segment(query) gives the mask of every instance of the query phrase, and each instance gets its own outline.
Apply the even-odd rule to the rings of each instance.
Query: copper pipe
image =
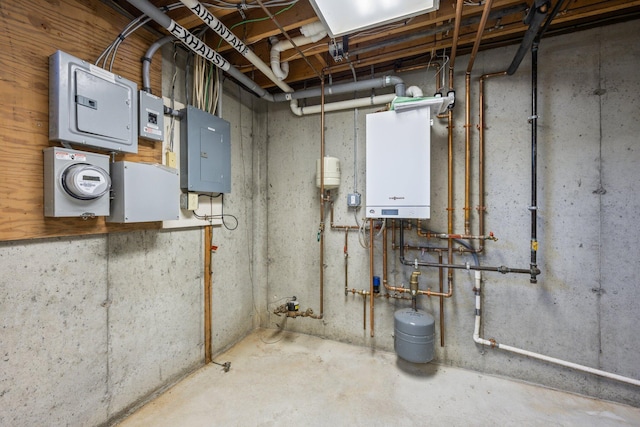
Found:
[[[387,251],[387,228],[386,226],[383,230],[383,276],[382,281],[383,279],[383,285],[386,290],[387,280],[387,264],[388,260]],[[394,235],[393,228],[394,226],[395,228],[395,220],[393,220],[392,223],[392,235]]]
[[[325,172],[324,168],[325,146],[325,113],[324,109],[325,103],[324,89],[325,83],[324,74],[321,79],[321,139],[320,162],[320,173],[321,177],[320,192],[320,222],[319,226],[320,260],[320,311],[319,318],[323,317],[324,312],[323,308],[324,304],[323,298],[324,288],[324,222],[325,214],[324,210],[325,198],[325,190],[324,186]]]
[[[450,88],[453,88],[453,73],[455,62],[459,35],[461,23],[462,12],[463,4],[463,0],[457,0],[456,7],[455,23],[453,36],[449,70],[450,70],[450,78],[449,82],[450,84]]]
[[[453,175],[454,171],[453,164],[453,113],[450,109],[448,112],[448,205],[447,209],[448,219],[448,234],[453,235]],[[448,263],[453,265],[453,240],[450,236],[448,239]],[[453,269],[448,269],[448,282],[450,289],[453,281]],[[449,74],[452,74],[451,69]]]
[[[440,341],[441,347],[444,347],[445,343],[444,337],[445,333],[445,329],[444,306],[444,298],[440,298]],[[443,281],[444,277],[442,266],[438,269],[439,271],[439,289],[440,293],[443,293],[444,287]],[[442,264],[443,260],[442,254],[440,251],[439,256],[439,264]]]
[[[374,294],[373,293],[374,257],[374,224],[373,219],[369,219],[370,233],[370,243],[369,247],[370,263],[370,276],[369,280],[370,290],[370,294]],[[374,338],[374,298],[370,298],[370,336]]]
[[[356,225],[338,225],[334,224],[334,204],[332,201],[330,204],[330,225],[331,229],[338,230],[357,230],[360,228]]]
[[[484,7],[482,16],[479,24],[477,33],[472,50],[469,61],[467,69],[467,73],[471,73],[475,60],[475,58],[478,52],[481,39],[483,33],[489,16],[492,5],[493,0],[486,0]]]
[[[471,158],[470,113],[470,78],[471,74],[468,70],[465,76],[465,156],[465,171],[464,220],[464,234],[468,235],[471,234],[470,229],[470,186],[471,164]]]
[[[345,295],[347,295],[348,283],[348,228],[345,232],[344,254],[345,262],[344,275],[345,291]]]
[[[478,149],[479,153],[478,174],[478,216],[479,228],[478,233],[483,236],[485,232],[484,214],[486,210],[484,203],[484,193],[485,189],[484,184],[484,158],[485,154],[484,143],[485,129],[484,106],[484,81],[488,78],[508,75],[505,70],[501,72],[491,73],[482,75],[479,79],[479,138]],[[484,242],[480,240],[480,244],[476,251],[478,253],[482,252],[484,248]]]
[[[204,279],[204,338],[205,364],[212,363],[212,319],[211,315],[212,307],[212,300],[211,296],[212,290],[212,235],[212,231],[213,227],[211,225],[205,226],[204,247],[204,270],[205,274]]]
[[[479,47],[489,14],[493,0],[487,0],[484,7],[483,12],[474,43],[469,61],[465,78],[465,194],[464,217],[464,228],[466,236],[470,234],[470,218],[471,208],[470,204],[471,174],[471,138],[470,134],[471,126],[470,112],[471,108],[470,83],[471,73]]]
[[[366,311],[367,306],[366,302],[367,302],[365,293],[364,295],[363,293],[363,330],[367,331],[366,330]]]

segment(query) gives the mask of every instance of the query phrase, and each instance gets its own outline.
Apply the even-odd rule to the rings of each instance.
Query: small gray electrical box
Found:
[[[230,125],[227,121],[191,106],[187,106],[181,121],[180,156],[180,180],[181,188],[190,192],[227,193],[231,192],[231,164]]]
[[[177,170],[159,164],[141,163],[125,161],[111,163],[112,192],[111,215],[107,218],[107,222],[126,223],[172,220],[179,219],[179,209],[180,205],[179,194],[179,178]]]
[[[144,91],[139,91],[139,137],[154,141],[163,141],[164,137],[164,107],[162,98],[156,96]]]
[[[359,193],[350,193],[349,195],[348,193],[347,203],[348,207],[359,207],[361,204],[361,194]]]
[[[44,217],[82,217],[86,218],[109,215],[109,192],[111,185],[109,173],[109,156],[56,147],[44,148]]]
[[[89,146],[108,151],[128,153],[138,153],[137,84],[61,51],[57,52],[49,57],[49,140],[60,141]]]

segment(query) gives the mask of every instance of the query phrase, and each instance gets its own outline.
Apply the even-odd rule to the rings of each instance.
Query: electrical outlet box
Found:
[[[177,164],[176,153],[171,151],[167,151],[169,152],[166,152],[166,166],[177,169]]]
[[[180,146],[180,180],[181,188],[190,192],[226,193],[231,192],[231,164],[230,125],[227,121],[191,106],[186,106],[180,125],[181,129]]]
[[[176,169],[157,164],[120,161],[111,164],[112,193],[111,213],[106,222],[127,223],[172,220],[179,219],[179,177]]]
[[[89,146],[111,152],[138,153],[138,121],[136,117],[138,109],[137,84],[78,58],[58,50],[49,57],[49,140]]]
[[[180,197],[180,205],[181,209],[191,211],[197,210],[199,206],[198,195],[197,193],[182,193]]]
[[[347,203],[348,207],[359,207],[361,204],[361,195],[358,193],[350,193],[349,195],[348,193]]]
[[[164,107],[162,98],[156,96],[146,91],[139,91],[139,136],[142,138],[154,141],[163,141],[164,137]]]

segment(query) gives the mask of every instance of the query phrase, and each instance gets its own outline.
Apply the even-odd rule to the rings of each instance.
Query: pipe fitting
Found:
[[[418,277],[422,273],[419,271],[415,271],[411,273],[410,284],[410,291],[412,296],[414,297],[418,294],[418,290],[419,286]]]

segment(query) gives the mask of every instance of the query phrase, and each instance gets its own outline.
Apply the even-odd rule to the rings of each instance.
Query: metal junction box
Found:
[[[44,216],[49,217],[82,217],[109,216],[110,198],[109,192],[111,185],[109,173],[109,156],[55,147],[43,149],[44,153]]]
[[[154,141],[163,141],[164,137],[164,107],[162,98],[156,96],[148,92],[140,91],[139,94],[139,137]]]
[[[142,163],[123,161],[111,163],[112,192],[111,215],[107,218],[107,222],[126,223],[172,220],[179,219],[180,198],[178,170],[158,164]]]
[[[191,106],[186,107],[181,123],[180,154],[180,180],[181,188],[190,192],[227,193],[231,192],[231,163],[230,126],[229,122]]]
[[[114,152],[137,153],[138,149],[137,92],[137,84],[61,51],[58,51],[49,58],[49,139],[83,145]]]

